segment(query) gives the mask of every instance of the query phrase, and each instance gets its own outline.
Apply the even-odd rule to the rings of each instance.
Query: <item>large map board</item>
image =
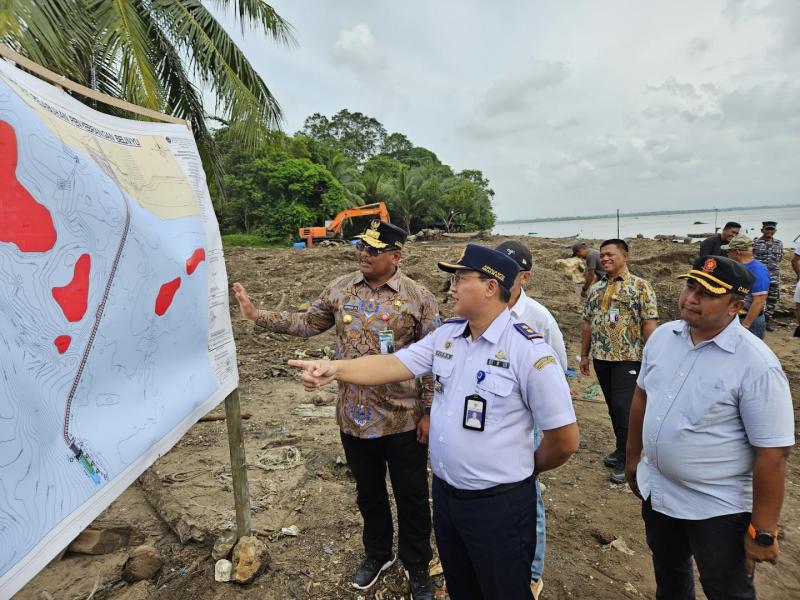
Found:
[[[62,91],[0,60],[0,598],[9,598],[55,556],[157,458],[172,447],[193,423],[237,387],[238,375],[228,302],[227,278],[220,236],[195,142],[188,126],[126,120],[96,112]]]

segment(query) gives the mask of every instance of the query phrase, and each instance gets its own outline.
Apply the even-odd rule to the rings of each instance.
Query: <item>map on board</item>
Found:
[[[126,120],[98,113],[58,89],[0,59],[0,541],[0,598],[9,598],[56,555],[158,457],[174,445],[188,428],[238,386],[235,348],[229,315],[227,281],[220,236],[194,139],[187,126]]]

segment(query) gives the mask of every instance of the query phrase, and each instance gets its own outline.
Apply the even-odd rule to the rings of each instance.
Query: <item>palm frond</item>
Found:
[[[265,129],[278,128],[282,118],[279,104],[256,71],[228,34],[199,0],[155,0],[152,6],[179,51],[189,56],[194,74],[202,83],[210,85],[224,114],[231,119],[231,132],[249,146],[255,146]]]

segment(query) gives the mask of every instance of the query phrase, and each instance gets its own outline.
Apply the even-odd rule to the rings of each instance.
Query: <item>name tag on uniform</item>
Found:
[[[494,366],[507,369],[510,368],[510,363],[507,361],[492,359],[488,359],[487,361],[487,365],[492,366]]]
[[[343,306],[343,310],[353,312],[358,312],[359,308],[359,304],[344,304]]]
[[[476,394],[473,394],[465,397],[465,402],[462,426],[466,429],[477,431],[484,431],[485,418],[486,412],[486,400]]]
[[[440,350],[436,350],[435,355],[444,359],[448,360],[452,359],[453,355]]]
[[[380,354],[389,354],[394,353],[395,350],[394,335],[392,330],[386,330],[378,332],[380,348]]]

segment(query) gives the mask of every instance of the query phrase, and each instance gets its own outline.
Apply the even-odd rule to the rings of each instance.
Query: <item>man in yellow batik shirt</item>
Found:
[[[616,440],[616,448],[604,457],[603,463],[612,469],[610,480],[617,484],[625,484],[625,467],[629,412],[641,363],[644,344],[657,325],[658,314],[655,294],[649,282],[630,273],[627,266],[629,247],[623,239],[608,239],[600,246],[600,260],[606,274],[590,287],[584,307],[580,371],[585,376],[590,375],[589,362],[590,356],[607,405]]]

